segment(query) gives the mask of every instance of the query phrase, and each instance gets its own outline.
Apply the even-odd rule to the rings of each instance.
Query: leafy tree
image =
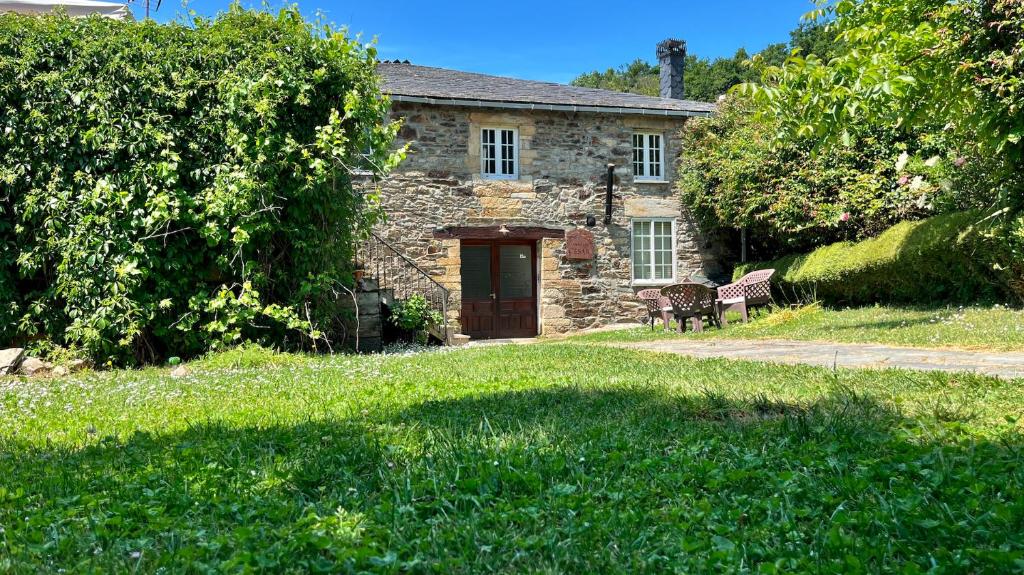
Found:
[[[794,48],[798,48],[804,53],[811,52],[825,56],[829,55],[834,36],[824,24],[803,24],[792,32],[790,44],[781,43],[771,45],[756,55],[755,62],[745,49],[741,48],[731,57],[722,57],[711,60],[691,54],[687,56],[684,78],[687,98],[704,101],[714,101],[734,86],[745,83],[758,81],[761,77],[760,66],[781,66]],[[573,85],[658,96],[660,92],[659,76],[660,70],[658,65],[638,59],[628,65],[583,74],[572,81]]]
[[[843,0],[823,5],[809,17],[817,22],[825,20],[843,48],[826,60],[815,55],[796,54],[777,67],[766,67],[761,83],[744,85],[740,92],[754,96],[762,110],[762,116],[773,118],[778,128],[774,141],[781,148],[800,142],[824,155],[859,146],[877,130],[925,132],[947,140],[954,164],[972,166],[979,179],[964,182],[957,195],[977,198],[981,206],[994,207],[991,217],[1004,221],[1000,233],[992,235],[992,242],[1007,244],[1015,255],[1011,264],[1024,291],[1024,218],[1019,215],[1024,207],[1024,182],[1020,179],[1024,162],[1024,89],[1024,4],[1017,0]]]
[[[603,72],[595,71],[581,75],[572,81],[573,85],[646,95],[657,96],[660,90],[658,66],[646,62],[641,59],[636,59],[632,63],[616,68],[610,68]],[[688,64],[697,58],[688,55]]]
[[[749,66],[750,55],[744,50],[740,48],[732,58],[719,58],[712,61],[692,55],[687,56],[684,77],[687,98],[705,101],[713,101],[737,84],[753,81],[760,77],[760,73]],[[660,95],[660,66],[638,59],[630,64],[600,72],[593,72],[581,75],[572,81],[573,85],[656,96]],[[773,62],[780,63],[785,57],[785,45],[769,48],[766,52],[770,54]]]
[[[782,66],[766,68],[761,85],[747,85],[744,90],[755,95],[780,122],[780,139],[814,138],[821,144],[853,144],[865,126],[920,127],[934,131],[955,131],[965,145],[976,145],[986,152],[1006,157],[1011,168],[1024,160],[1024,120],[1019,112],[1024,102],[1024,93],[1020,89],[1024,68],[1024,4],[1014,0],[846,0],[827,5],[809,16],[815,19],[832,18],[830,28],[845,48],[830,60],[802,54],[789,58]]]
[[[352,249],[358,232],[376,216],[372,202],[352,187],[352,169],[384,174],[402,158],[390,150],[397,127],[388,121],[388,104],[379,91],[374,50],[330,29],[307,23],[294,8],[273,15],[234,7],[213,20],[197,19],[191,25],[53,16],[0,15],[0,199],[0,345],[25,340],[79,348],[98,361],[129,362],[200,353],[212,347],[249,340],[287,347],[314,346],[333,333],[335,290],[351,280]]]
[[[679,184],[683,202],[710,228],[749,229],[755,257],[768,258],[841,240],[855,240],[873,236],[900,221],[983,205],[992,199],[959,192],[985,176],[976,167],[985,165],[978,159],[960,161],[949,156],[949,143],[939,134],[882,130],[865,134],[860,146],[832,150],[826,154],[817,153],[803,141],[775,141],[780,125],[771,115],[758,114],[756,101],[734,96],[720,103],[718,113],[712,118],[691,120],[684,129]]]
[[[791,32],[790,49],[797,50],[804,56],[815,55],[826,62],[842,50],[842,46],[833,27],[829,27],[827,19],[812,21],[803,21]],[[789,54],[786,54],[782,59],[769,63],[776,65],[781,65]]]

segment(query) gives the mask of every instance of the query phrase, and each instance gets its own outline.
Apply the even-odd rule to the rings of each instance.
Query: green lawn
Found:
[[[875,343],[899,346],[922,347],[948,347],[1013,351],[1024,351],[1024,311],[998,307],[987,307],[918,309],[891,307],[869,307],[839,310],[827,309],[814,305],[795,310],[782,309],[768,315],[755,317],[751,323],[743,325],[737,316],[732,316],[731,323],[726,330],[708,329],[701,337],[691,334],[687,337],[750,339],[786,339],[857,343]],[[679,336],[644,327],[620,332],[595,333],[579,337],[578,341],[603,342],[645,340]]]
[[[557,342],[398,357],[273,358],[253,351],[219,356],[175,380],[163,370],[90,374],[66,380],[0,380],[0,572],[346,572],[533,573],[740,572],[1003,572],[1024,570],[1024,438],[1017,418],[1024,415],[1022,385],[966,375],[831,370],[689,359]]]

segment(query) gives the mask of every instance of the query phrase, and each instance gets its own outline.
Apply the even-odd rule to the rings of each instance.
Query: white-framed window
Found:
[[[664,158],[664,139],[662,134],[652,133],[633,133],[633,159],[634,181],[643,182],[658,182],[665,181]]]
[[[631,254],[633,283],[639,285],[665,285],[676,282],[676,261],[675,220],[667,218],[650,218],[648,219],[633,219],[631,223]]]
[[[481,173],[484,178],[493,179],[518,179],[518,130],[513,128],[486,128],[481,128]]]

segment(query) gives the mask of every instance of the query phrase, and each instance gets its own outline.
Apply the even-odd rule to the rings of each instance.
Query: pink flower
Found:
[[[954,165],[958,168],[962,167],[967,163],[967,159],[963,156],[959,157],[955,160]]]
[[[901,186],[906,186],[910,181],[910,180],[909,176],[904,175],[898,180],[898,184]]]
[[[847,222],[850,220],[851,216],[849,212],[844,212],[840,217],[840,221],[843,222]]]

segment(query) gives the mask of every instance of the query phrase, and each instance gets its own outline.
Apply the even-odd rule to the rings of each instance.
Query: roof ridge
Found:
[[[393,95],[446,100],[467,100],[481,102],[501,102],[620,109],[689,112],[693,115],[708,115],[717,108],[714,103],[691,100],[681,100],[565,84],[540,80],[532,80],[412,64],[385,61],[380,63],[381,74],[384,79],[384,91]]]

